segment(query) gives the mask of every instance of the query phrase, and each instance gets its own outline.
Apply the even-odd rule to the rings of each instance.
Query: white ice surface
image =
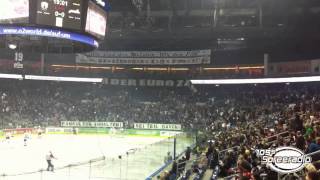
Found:
[[[140,165],[151,166],[141,161],[148,156],[159,156],[152,164],[156,167],[161,166],[161,162],[163,158],[162,154],[165,154],[171,147],[170,143],[159,150],[160,156],[153,152],[145,153],[150,145],[163,140],[163,138],[139,137],[113,137],[102,135],[45,135],[40,138],[34,136],[28,141],[27,146],[24,146],[23,137],[15,137],[8,143],[2,138],[0,142],[0,180],[59,180],[116,179],[132,179],[143,180],[152,170]],[[33,173],[29,175],[9,176],[3,176],[3,174],[7,174],[11,175],[21,173],[37,171],[41,169],[46,169],[47,165],[45,156],[50,150],[58,158],[52,162],[56,167],[62,167],[67,165],[85,161],[95,158],[105,156],[108,160],[101,162],[93,163],[92,166],[86,165],[58,170],[53,173],[44,171],[43,173]],[[135,156],[130,155],[126,157],[126,152],[131,149],[143,149],[137,151]],[[153,150],[158,152],[159,147],[154,147]],[[119,155],[123,155],[121,161],[118,158]]]

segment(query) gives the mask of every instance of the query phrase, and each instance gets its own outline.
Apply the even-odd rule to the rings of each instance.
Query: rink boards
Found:
[[[75,128],[77,134],[82,135],[114,135],[129,136],[133,136],[154,137],[170,137],[184,133],[181,131],[159,130],[134,129],[123,129],[101,128]],[[74,129],[72,128],[58,127],[48,127],[44,129],[41,130],[46,134],[73,134]],[[35,134],[37,133],[37,130],[33,128],[18,128],[16,129],[8,129],[0,130],[0,137],[3,137],[5,134],[5,132],[11,132],[12,135],[15,136],[23,135],[25,132],[29,132]]]
[[[112,135],[133,136],[137,136],[156,137],[171,137],[180,134],[182,134],[182,131],[178,131],[160,130],[156,130],[136,129],[122,129],[102,128],[75,128],[78,135],[79,134],[84,134],[88,135],[92,134],[94,135],[98,134],[107,135],[105,134]],[[47,128],[46,129],[46,133],[51,134],[72,134],[73,132],[73,128],[65,128],[53,127],[49,127]]]

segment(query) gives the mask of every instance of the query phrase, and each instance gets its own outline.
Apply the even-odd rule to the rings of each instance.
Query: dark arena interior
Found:
[[[219,180],[320,180],[320,0],[0,0],[0,180]]]

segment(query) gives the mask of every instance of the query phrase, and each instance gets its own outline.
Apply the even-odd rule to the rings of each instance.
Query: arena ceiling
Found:
[[[320,57],[320,22],[315,20],[320,18],[320,2],[315,0],[284,0],[280,1],[276,0],[160,0],[109,0],[111,10],[109,14],[109,27],[108,38],[101,45],[101,49],[108,50],[177,50],[211,48],[215,51],[214,56],[214,64],[255,63],[261,62],[263,53],[270,53],[272,61],[282,61],[312,59]]]

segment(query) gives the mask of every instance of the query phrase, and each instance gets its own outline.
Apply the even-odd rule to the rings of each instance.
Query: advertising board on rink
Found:
[[[134,123],[134,129],[151,129],[168,130],[175,130],[179,131],[182,130],[181,125],[182,124],[163,124],[147,123]]]
[[[309,60],[303,60],[305,61],[288,62],[270,63],[268,66],[268,75],[291,75],[302,74],[306,74],[311,73],[311,61]]]
[[[304,60],[291,62],[287,62],[269,63],[268,66],[268,74],[266,75],[273,75],[277,76],[284,75],[305,75],[320,74],[320,59],[314,59],[310,60]]]
[[[97,127],[114,128],[122,128],[123,126],[123,122],[96,122],[80,121],[61,121],[61,126],[64,127]]]

